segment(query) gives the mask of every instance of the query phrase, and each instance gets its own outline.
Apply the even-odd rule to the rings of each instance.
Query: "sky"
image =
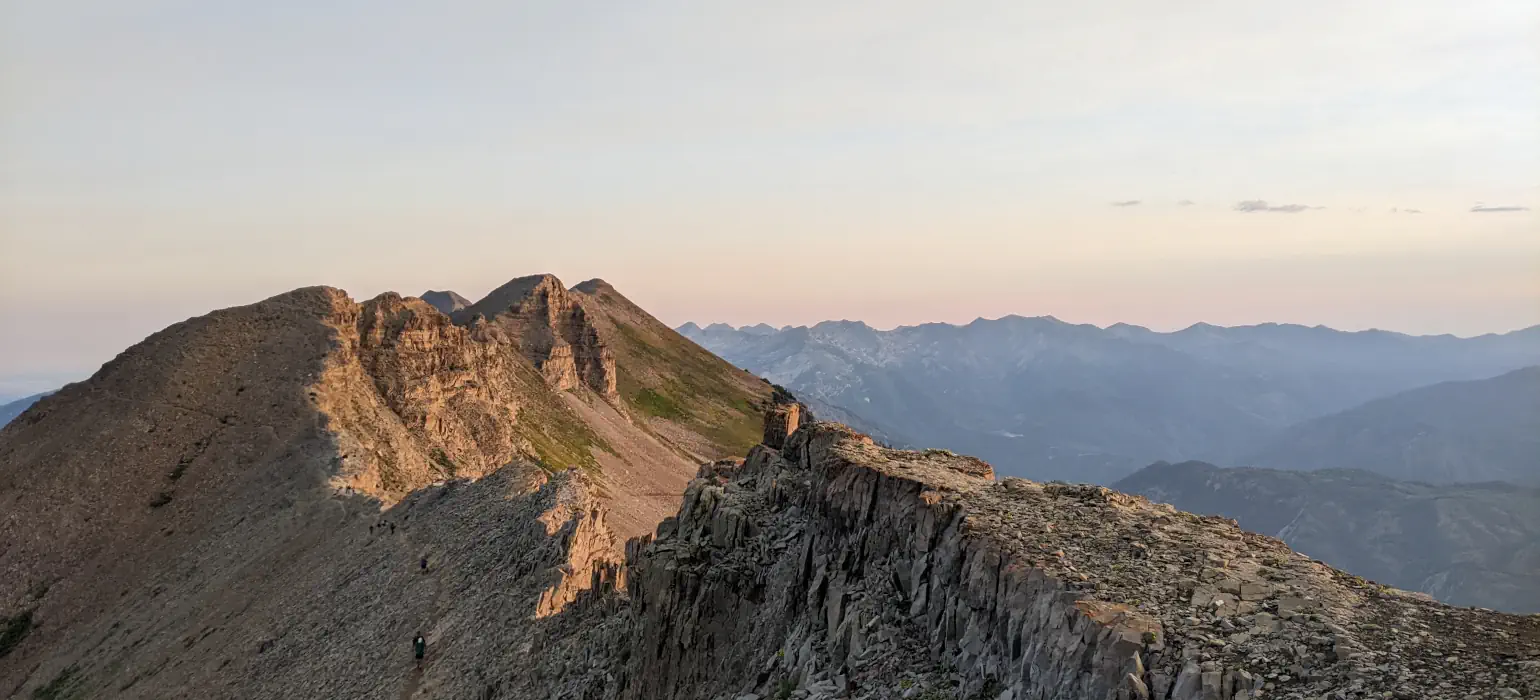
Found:
[[[313,284],[337,285],[357,298],[449,288],[474,299],[511,277],[550,271],[570,284],[600,276],[666,322],[802,324],[849,317],[880,327],[1023,314],[1105,325],[1121,321],[1163,329],[1276,321],[1470,336],[1540,324],[1540,5],[1531,0],[1402,0],[983,2],[516,2],[300,0],[0,0],[0,328],[0,397],[80,378],[150,332],[191,316]]]

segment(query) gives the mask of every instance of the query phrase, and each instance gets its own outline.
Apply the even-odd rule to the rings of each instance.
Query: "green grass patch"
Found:
[[[741,371],[690,343],[652,343],[638,328],[616,322],[616,331],[624,341],[624,348],[614,348],[625,355],[618,358],[618,387],[627,404],[639,414],[681,422],[729,453],[742,454],[761,441],[762,435],[762,409],[769,398],[746,387]],[[636,370],[652,367],[656,372],[638,374]]]
[[[556,401],[537,401],[521,408],[515,428],[518,434],[530,443],[539,466],[552,473],[575,467],[598,473],[600,466],[592,451],[595,447],[614,454],[613,448],[565,406]]]
[[[650,388],[642,388],[632,397],[632,404],[637,408],[648,415],[673,420],[683,420],[691,415],[673,399]]]
[[[727,421],[704,427],[702,432],[708,438],[735,454],[745,454],[753,447],[761,442],[763,437],[763,421],[759,416],[752,414],[745,416],[736,416]]]
[[[24,639],[33,627],[33,610],[26,610],[16,615],[0,619],[0,658],[5,657]]]

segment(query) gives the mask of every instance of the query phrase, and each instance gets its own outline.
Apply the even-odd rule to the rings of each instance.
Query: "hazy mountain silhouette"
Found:
[[[38,401],[54,392],[45,392],[25,397],[2,405],[0,405],[0,428],[21,414]]]
[[[1483,379],[1540,362],[1540,327],[1482,337],[1412,336],[1383,331],[1344,332],[1322,327],[1270,324],[1229,328],[1200,324],[1169,334],[1120,323],[1108,328],[1064,323],[1051,317],[1010,317],[962,325],[928,324],[879,332],[859,322],[843,321],[783,329],[681,326],[681,333],[737,365],[794,390],[802,399],[840,407],[884,428],[896,441],[976,454],[995,464],[1002,474],[1108,483],[1155,459],[1236,463],[1292,425],[1409,389],[1449,380]]]
[[[1194,461],[1180,464],[1157,463],[1116,482],[1116,489],[1147,496],[1187,511],[1235,518],[1244,529],[1280,538],[1297,550],[1350,572],[1398,587],[1425,592],[1452,604],[1480,606],[1515,612],[1540,612],[1540,490],[1498,483],[1439,486],[1395,480],[1361,470],[1292,471],[1248,468],[1226,469]]]
[[[1376,472],[1393,478],[1440,483],[1498,481],[1540,486],[1540,367],[1529,367],[1488,379],[1447,382],[1403,392],[1292,427],[1242,461],[1258,466],[1294,469],[1356,468]]]

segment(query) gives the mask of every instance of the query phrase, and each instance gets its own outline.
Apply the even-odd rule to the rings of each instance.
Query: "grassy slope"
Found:
[[[613,454],[614,450],[552,392],[534,391],[524,397],[525,403],[521,406],[515,430],[533,446],[538,464],[548,471],[558,471],[574,466],[589,470],[597,470],[599,465],[590,448],[597,447]],[[528,386],[544,387],[544,383],[532,366],[526,366],[520,369],[529,372]]]
[[[721,455],[741,455],[760,440],[763,410],[771,401],[771,386],[749,373],[735,367],[673,331],[600,280],[592,280],[573,288],[616,357],[618,390],[633,413],[670,421],[705,437]]]

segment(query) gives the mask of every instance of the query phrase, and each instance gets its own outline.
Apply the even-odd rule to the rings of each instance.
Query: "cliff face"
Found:
[[[809,697],[1105,698],[1174,700],[1331,697],[1518,698],[1540,691],[1540,619],[1446,606],[1353,577],[1297,554],[1277,540],[1241,531],[1230,520],[1195,516],[1099,487],[991,480],[987,464],[947,453],[887,451],[837,425],[815,424],[796,432],[781,451],[758,447],[743,465],[709,465],[687,491],[679,515],[662,524],[653,540],[632,545],[629,580],[634,625],[630,684],[620,695],[633,698],[784,697],[782,689],[806,690]]]
[[[485,300],[457,312],[455,318],[465,324],[479,314],[506,332],[554,389],[565,392],[583,385],[612,401],[617,397],[615,359],[574,294],[570,292],[552,275],[515,279],[487,296]]]
[[[540,386],[512,343],[499,330],[480,323],[468,328],[455,326],[450,319],[423,301],[388,293],[359,305],[341,299],[328,323],[333,327],[336,347],[319,382],[313,388],[316,404],[339,441],[338,483],[390,501],[434,481],[458,477],[478,478],[520,456],[538,458],[528,442],[518,435],[519,413]]]

